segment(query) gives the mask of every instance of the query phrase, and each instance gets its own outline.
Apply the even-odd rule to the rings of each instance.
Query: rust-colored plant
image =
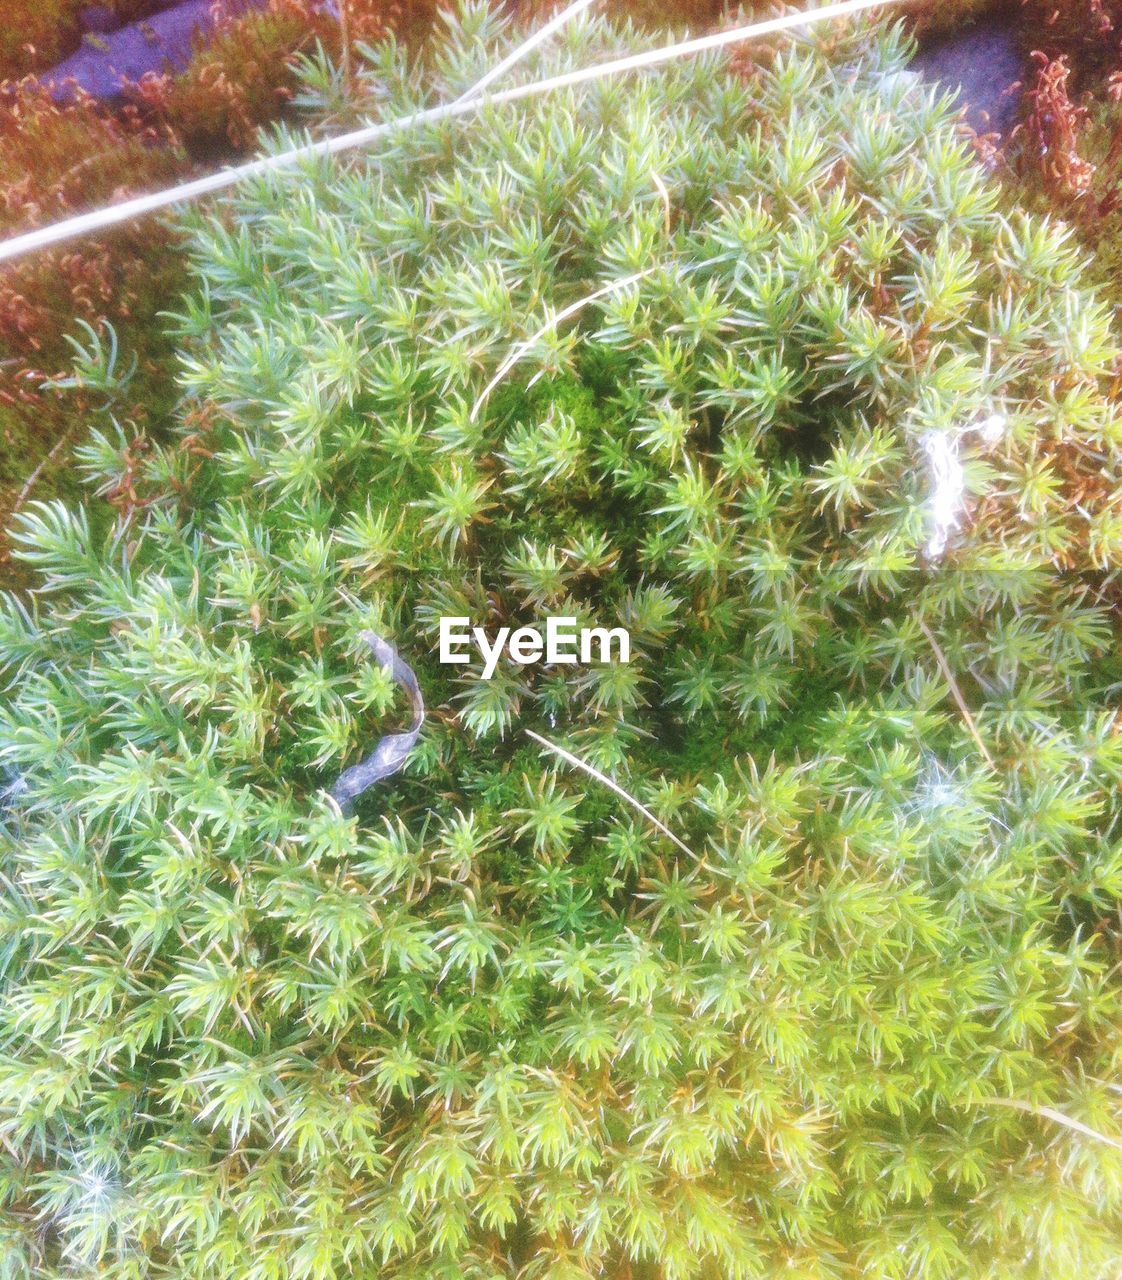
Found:
[[[40,460],[65,461],[55,447],[67,435],[80,407],[74,395],[66,400],[44,388],[51,378],[68,367],[72,353],[65,339],[82,319],[97,326],[103,316],[125,335],[138,357],[137,404],[128,406],[130,416],[142,415],[145,385],[166,354],[167,344],[151,317],[178,289],[183,269],[178,255],[169,251],[169,235],[160,224],[148,221],[114,233],[20,259],[0,269],[0,520],[21,500],[30,474],[41,484],[48,477],[37,469]],[[166,130],[143,120],[135,108],[111,115],[82,94],[67,106],[55,103],[43,88],[26,81],[0,107],[0,235],[32,228],[87,207],[172,181],[186,160]]]
[[[135,108],[109,115],[86,95],[65,106],[55,103],[44,89],[25,83],[0,113],[0,230],[8,232],[27,229],[70,214],[89,204],[117,198],[173,178],[185,159],[166,132],[142,120]],[[159,274],[166,238],[159,229],[147,224],[121,232],[114,239],[98,239],[17,261],[0,271],[0,346],[9,360],[34,360],[64,350],[63,335],[77,319],[106,315],[126,321],[135,309],[139,289],[150,289],[154,273]],[[0,403],[11,396],[10,388],[0,384]]]
[[[1117,64],[1122,53],[1122,0],[1020,0],[1025,12],[1025,27],[1041,50],[1052,58],[1063,54],[1071,57],[1077,81]]]
[[[76,49],[83,38],[79,12],[92,0],[4,0],[0,22],[0,81],[13,80],[45,70]],[[100,7],[106,9],[116,23],[123,24],[145,17],[160,7],[158,0],[100,0]]]
[[[1101,85],[1101,93],[1074,97],[1070,90],[1071,70],[1067,56],[1051,58],[1040,52],[1033,54],[1037,72],[1025,95],[1026,116],[1016,136],[1013,153],[1022,176],[1039,184],[1052,207],[1079,226],[1084,237],[1093,245],[1116,237],[1117,227],[1106,222],[1122,205],[1122,70],[1114,72]]]
[[[10,0],[5,5],[0,27],[0,81],[14,79],[47,67],[77,47],[81,37],[77,16],[83,0]]]
[[[436,9],[436,0],[338,0],[332,7],[313,0],[270,0],[265,8],[247,13],[231,9],[220,13],[216,29],[183,74],[150,74],[135,88],[138,101],[178,134],[193,153],[230,145],[240,150],[251,147],[257,129],[274,119],[296,88],[295,56],[319,44],[332,56],[339,59],[346,45],[379,40],[391,30],[408,36],[428,26]]]
[[[1019,133],[1023,141],[1022,160],[1037,170],[1049,195],[1061,201],[1071,201],[1084,195],[1090,190],[1096,167],[1080,154],[1080,138],[1089,118],[1088,106],[1073,100],[1069,87],[1071,68],[1068,57],[1050,58],[1040,51],[1033,55],[1037,73],[1025,94],[1026,114]]]

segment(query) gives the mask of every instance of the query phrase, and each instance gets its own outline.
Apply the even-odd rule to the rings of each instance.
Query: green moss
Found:
[[[54,499],[77,501],[84,494],[81,479],[75,470],[67,446],[67,433],[75,425],[63,414],[39,403],[28,406],[0,406],[0,527],[10,527],[17,501],[21,507],[31,500]],[[12,562],[7,541],[0,541],[0,579],[8,586],[28,586],[31,580],[18,564]]]
[[[0,1209],[13,1264],[32,1274],[318,1280],[370,1274],[418,1280],[882,1276],[892,1280],[1115,1279],[1122,1264],[1118,1000],[1120,743],[1115,724],[1119,352],[1105,311],[1055,225],[1009,213],[937,95],[910,82],[900,31],[818,31],[745,77],[716,57],[404,135],[380,152],[260,180],[192,228],[196,318],[180,341],[178,439],[144,453],[128,508],[108,531],[82,505],[29,507],[15,533],[39,592],[0,608],[0,759],[19,776],[0,819],[0,1171],[16,1191]],[[435,654],[439,617],[464,615],[493,632],[552,614],[629,629],[630,664],[442,669]],[[425,734],[406,768],[341,813],[326,794],[336,777],[409,714],[359,637],[366,628],[392,639],[425,690]],[[399,117],[425,91],[452,101],[505,46],[495,15],[471,6],[421,73],[379,61],[384,112]],[[643,39],[599,16],[542,56],[546,70],[593,62]],[[937,442],[963,463],[965,495],[938,566],[931,547]],[[102,431],[79,454],[102,486],[120,483],[130,444]],[[617,286],[536,343],[489,398],[482,394],[512,348],[610,281]],[[627,795],[555,756],[525,731],[562,745]],[[1007,422],[997,442],[966,429],[999,410]]]

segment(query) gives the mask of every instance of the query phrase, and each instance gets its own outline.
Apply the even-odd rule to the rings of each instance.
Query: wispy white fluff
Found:
[[[965,472],[960,459],[960,443],[966,436],[976,435],[986,447],[999,443],[1006,430],[1007,420],[1003,414],[994,414],[979,422],[963,426],[951,431],[928,431],[919,440],[927,458],[932,487],[927,506],[929,531],[925,552],[928,560],[938,560],[945,554],[952,533],[959,528],[966,508]]]
[[[932,755],[925,753],[924,768],[918,781],[914,797],[908,808],[930,819],[947,810],[960,812],[968,808],[973,808],[960,778]]]
[[[72,1195],[66,1204],[58,1208],[52,1217],[67,1237],[63,1247],[65,1256],[80,1268],[75,1274],[91,1274],[92,1254],[97,1248],[97,1240],[112,1229],[114,1220],[119,1214],[124,1192],[114,1167],[105,1159],[91,1158],[85,1153],[76,1153],[71,1176]]]
[[[965,775],[958,769],[949,767],[926,749],[923,753],[923,767],[916,780],[913,792],[900,806],[900,812],[907,820],[918,819],[925,823],[945,827],[948,822],[979,822],[992,823],[1008,833],[1011,829],[996,813],[989,811],[971,792]]]

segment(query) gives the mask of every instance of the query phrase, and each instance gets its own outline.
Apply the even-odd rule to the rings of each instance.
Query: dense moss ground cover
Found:
[[[150,76],[134,90],[142,112],[118,118],[87,102],[61,108],[26,84],[0,103],[0,231],[7,234],[139,190],[154,188],[192,169],[193,158],[210,167],[229,150],[252,149],[257,130],[288,110],[297,84],[292,55],[318,44],[344,66],[343,50],[395,30],[408,48],[420,47],[437,8],[431,0],[348,0],[340,8],[299,0],[273,0],[260,11],[229,14],[183,75]],[[12,512],[28,498],[76,493],[72,447],[85,436],[90,405],[83,395],[46,389],[50,380],[70,378],[71,337],[86,341],[78,322],[113,324],[125,345],[137,354],[144,377],[134,382],[132,402],[117,404],[117,413],[159,434],[168,397],[158,389],[171,383],[169,348],[158,313],[184,288],[184,263],[173,236],[151,219],[125,235],[84,242],[0,272],[0,581],[22,581],[5,534]],[[0,80],[43,69],[78,42],[78,4],[56,8],[13,0],[12,20],[0,37]],[[707,27],[729,7],[720,0],[627,1],[625,12],[649,26]],[[950,4],[913,3],[906,11],[921,31],[954,29],[985,7],[976,0]],[[329,96],[331,113],[346,115],[361,107],[345,74]],[[119,20],[139,18],[150,8],[143,0],[116,0]],[[523,2],[517,9],[522,20],[531,21],[550,6]],[[761,2],[745,9],[763,16],[783,6]]]
[[[127,430],[103,429],[80,453],[104,490],[129,494],[114,525],[83,507],[29,507],[17,536],[40,593],[4,604],[0,653],[11,686],[0,714],[0,753],[11,772],[0,845],[2,1263],[11,1274],[194,1277],[972,1277],[1116,1276],[1122,1261],[1118,788],[1116,578],[1121,550],[1116,340],[1062,229],[1007,211],[937,96],[910,81],[900,34],[865,27],[798,43],[743,80],[713,58],[400,137],[380,153],[255,183],[192,231],[195,283],[176,328],[184,402],[176,440],[138,455]],[[491,683],[435,664],[436,618],[461,613],[493,627],[546,612],[628,625],[638,650],[631,666],[504,671]],[[358,639],[365,627],[392,638],[420,676],[431,712],[410,768],[341,817],[324,789],[407,712]],[[371,67],[388,116],[465,90],[502,50],[492,17],[475,8],[423,74],[387,51]],[[562,742],[636,793],[694,852],[682,853],[616,797],[538,750],[525,728]],[[937,451],[965,465],[962,525],[938,564],[927,561]],[[603,21],[580,23],[541,63],[560,70],[641,40]],[[487,385],[514,344],[610,281],[617,287],[541,338],[491,393]],[[989,443],[959,430],[998,411],[1006,425]]]

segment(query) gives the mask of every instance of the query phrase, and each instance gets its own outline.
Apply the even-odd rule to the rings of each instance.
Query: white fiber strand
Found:
[[[512,368],[535,347],[539,341],[566,320],[590,304],[612,293],[617,292],[649,276],[660,267],[661,263],[644,270],[608,283],[564,308],[548,320],[532,335],[514,347],[475,402],[470,415],[470,421],[476,421],[480,411],[493,391]]]
[[[940,559],[946,551],[951,533],[959,527],[965,496],[965,475],[958,453],[958,440],[955,434],[939,431],[930,431],[922,437],[920,443],[927,457],[932,484],[932,489],[928,501],[928,517],[931,530],[925,549],[927,557],[932,560]]]
[[[920,444],[927,458],[932,487],[927,504],[929,535],[924,549],[928,560],[939,560],[945,554],[952,534],[959,528],[966,509],[966,493],[965,472],[959,456],[960,441],[967,435],[977,435],[984,445],[991,447],[999,442],[1006,430],[1007,420],[1003,415],[994,413],[981,422],[963,426],[953,431],[929,431],[920,437]]]

